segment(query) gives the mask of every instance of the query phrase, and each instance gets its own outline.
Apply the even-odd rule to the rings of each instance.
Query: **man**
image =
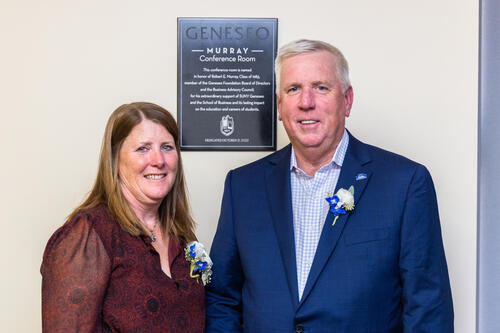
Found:
[[[360,142],[345,130],[345,118],[349,116],[353,100],[353,90],[349,82],[347,62],[339,50],[321,41],[300,40],[281,47],[276,62],[277,100],[279,115],[292,144],[258,161],[229,172],[226,181],[218,229],[212,245],[213,279],[207,287],[207,332],[380,332],[425,332],[440,333],[453,332],[453,309],[446,262],[442,242],[435,192],[431,178],[425,167],[400,156]]]

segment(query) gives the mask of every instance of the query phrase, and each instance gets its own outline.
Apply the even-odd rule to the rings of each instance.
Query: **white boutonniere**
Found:
[[[326,200],[329,204],[330,208],[330,212],[334,213],[334,220],[331,226],[334,226],[337,220],[339,215],[348,213],[346,212],[354,210],[354,187],[350,185],[349,191],[342,188],[339,189],[336,194],[326,198]]]
[[[185,249],[185,256],[186,260],[190,263],[190,277],[198,279],[201,275],[202,282],[205,285],[211,281],[212,270],[211,269],[213,264],[210,258],[203,245],[197,241],[193,241],[188,243]]]

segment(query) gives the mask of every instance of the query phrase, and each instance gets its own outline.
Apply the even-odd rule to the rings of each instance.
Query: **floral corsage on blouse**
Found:
[[[198,280],[200,276],[204,285],[205,285],[211,281],[212,270],[211,269],[213,264],[210,258],[203,245],[197,241],[193,241],[188,243],[185,249],[185,256],[186,260],[190,263],[190,277],[195,278]]]
[[[326,200],[329,204],[330,210],[334,215],[334,220],[331,226],[334,226],[340,214],[345,214],[349,211],[354,210],[354,187],[350,185],[349,191],[342,188],[339,189],[336,194],[326,198]]]

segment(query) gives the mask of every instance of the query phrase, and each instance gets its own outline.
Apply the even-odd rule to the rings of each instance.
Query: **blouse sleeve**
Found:
[[[111,265],[109,257],[101,240],[92,225],[91,218],[83,214],[59,229],[51,238],[46,247],[41,268],[42,280],[42,322],[43,332],[97,332],[100,327],[103,298],[110,277]]]

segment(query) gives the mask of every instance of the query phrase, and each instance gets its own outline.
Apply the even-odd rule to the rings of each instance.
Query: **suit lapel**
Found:
[[[343,163],[335,191],[335,193],[341,188],[348,189],[352,185],[354,189],[355,212],[357,203],[358,203],[371,176],[371,171],[367,165],[371,161],[365,146],[349,134],[349,143]],[[315,284],[325,265],[334,251],[350,215],[352,212],[339,216],[334,226],[332,226],[334,215],[330,212],[328,212],[319,241],[314,259],[299,306],[303,303],[311,291]]]
[[[295,246],[293,224],[293,216],[291,200],[290,167],[290,163],[291,145],[286,147],[270,161],[271,165],[266,174],[266,184],[269,203],[275,231],[283,262],[288,285],[294,308],[297,308],[298,302],[298,293]]]

